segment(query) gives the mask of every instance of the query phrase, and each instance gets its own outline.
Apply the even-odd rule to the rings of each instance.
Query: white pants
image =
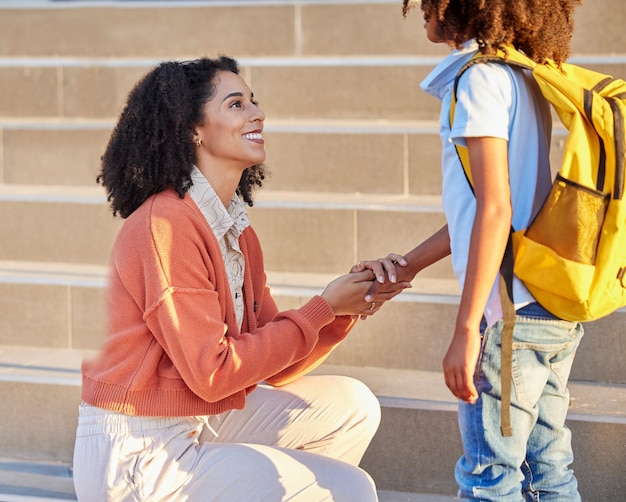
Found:
[[[233,410],[213,417],[134,417],[82,404],[80,408],[74,456],[74,482],[78,500],[82,502],[169,501],[184,502],[292,501],[303,502],[331,501],[346,502],[375,502],[377,498],[374,483],[368,474],[357,466],[379,425],[381,409],[376,398],[364,384],[351,378],[334,376],[305,376],[290,384],[279,388],[261,385],[249,395],[245,410]]]

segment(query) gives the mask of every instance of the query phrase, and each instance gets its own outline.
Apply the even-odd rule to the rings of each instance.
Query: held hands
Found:
[[[351,268],[350,273],[339,277],[328,284],[321,296],[329,303],[336,315],[358,315],[363,319],[373,314],[379,310],[384,302],[392,298],[405,289],[411,287],[410,282],[396,282],[396,276],[394,260],[398,262],[404,258],[395,254],[379,260],[363,261]],[[366,296],[373,283],[380,280],[384,285],[380,290],[366,298]],[[393,278],[393,282],[385,280],[386,274]]]
[[[350,273],[359,273],[366,270],[371,271],[375,277],[371,282],[364,298],[365,302],[371,302],[371,307],[368,312],[364,312],[361,316],[362,320],[368,315],[373,314],[376,310],[375,305],[379,308],[386,301],[392,298],[407,288],[411,288],[410,277],[399,267],[406,267],[407,263],[403,256],[395,253],[390,253],[387,257],[374,260],[361,261],[350,269]],[[402,280],[397,280],[400,275]]]
[[[369,288],[365,297],[365,301],[384,301],[394,297],[404,289],[412,287],[410,282],[413,278],[406,268],[408,264],[403,256],[395,253],[391,253],[386,257],[375,260],[361,261],[351,269],[351,272],[357,272],[368,269],[372,271],[376,276],[376,280],[371,283]]]
[[[343,275],[330,282],[321,295],[329,304],[333,310],[336,316],[345,315],[365,315],[367,311],[371,315],[381,306],[364,300],[365,293],[374,278],[374,273],[370,270],[366,270],[358,273],[351,273]]]

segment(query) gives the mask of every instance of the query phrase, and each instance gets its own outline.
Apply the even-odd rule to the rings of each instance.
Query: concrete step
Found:
[[[338,192],[344,193],[434,195],[440,193],[440,146],[437,123],[432,121],[389,121],[369,120],[347,121],[319,120],[267,120],[265,124],[266,164],[270,171],[265,188],[278,191]],[[0,157],[0,168],[3,183],[10,184],[88,186],[93,187],[100,168],[100,159],[104,151],[114,124],[113,120],[31,120],[7,119],[0,122],[2,153]]]
[[[386,304],[377,315],[357,324],[352,333],[327,359],[328,364],[352,367],[375,367],[439,372],[453,332],[459,301],[459,286],[455,279],[429,279],[419,276],[413,282],[413,288],[405,291]],[[623,328],[626,322],[626,307],[602,319],[584,324],[585,334],[581,342],[571,373],[571,378],[579,381],[608,383],[626,385],[626,374],[623,369],[623,362],[626,358],[626,347]],[[319,294],[333,276],[321,274],[297,274],[268,272],[268,279],[280,309],[297,308],[315,294]]]
[[[52,502],[68,500],[76,500],[72,478],[71,465],[63,463],[41,462],[28,462],[7,458],[0,460],[0,499],[4,502]]]
[[[106,269],[101,266],[23,262],[0,262],[0,344],[23,346],[44,350],[53,349],[97,350],[105,340],[106,319],[104,309]],[[459,289],[456,280],[430,279],[418,276],[413,282],[413,286],[386,304],[377,315],[358,323],[353,332],[329,357],[328,363],[351,366],[368,366],[412,370],[439,371],[453,331],[459,299]],[[585,334],[572,371],[572,378],[583,381],[626,384],[622,363],[626,358],[626,347],[622,341],[626,308],[605,318],[585,325]],[[331,274],[291,273],[268,271],[268,282],[281,310],[299,307],[314,295],[322,292],[326,284],[335,277]]]
[[[268,58],[240,59],[242,75],[251,86],[267,116],[276,119],[297,119],[338,120],[361,119],[390,120],[436,120],[439,115],[440,102],[419,89],[418,85],[441,58],[415,56],[411,57],[311,58],[272,59]],[[0,117],[112,119],[117,117],[123,108],[129,91],[142,76],[158,64],[159,60],[113,60],[47,59],[23,60],[6,58],[0,61],[0,89],[12,90],[0,94]],[[618,55],[585,58],[586,66],[619,77],[626,78],[626,56]]]
[[[268,120],[264,124],[267,157],[265,163],[270,173],[263,190],[298,192],[342,193],[410,195],[437,195],[441,193],[440,144],[437,121],[329,120]],[[0,180],[6,185],[21,185],[84,186],[94,188],[100,168],[100,159],[104,151],[114,124],[112,120],[31,120],[7,119],[0,122]],[[565,135],[565,129],[555,124],[551,151],[555,168],[560,165]]]
[[[5,502],[55,502],[67,500],[77,500],[73,486],[71,466],[67,464],[55,463],[17,461],[12,459],[0,459],[0,501]],[[398,492],[394,491],[378,490],[379,502],[452,502],[456,497],[440,495]]]
[[[266,269],[295,272],[344,273],[360,259],[385,256],[391,251],[404,253],[445,223],[438,196],[370,195],[334,193],[278,192],[266,190],[259,192],[255,206],[248,211],[251,221],[264,245]],[[111,245],[122,221],[112,217],[100,187],[55,187],[20,185],[0,185],[0,234],[13,236],[0,242],[0,260],[48,261],[103,265],[107,263]],[[426,277],[452,277],[449,261],[445,260],[425,273]]]
[[[405,492],[440,493],[451,496],[457,492],[453,473],[455,463],[462,453],[456,418],[456,404],[445,387],[441,373],[400,370],[382,370],[378,368],[340,367],[324,364],[319,371],[336,374],[349,374],[367,383],[380,399],[383,409],[382,424],[363,460],[362,466],[374,475],[380,489],[390,489]],[[623,473],[624,449],[626,445],[626,385],[608,385],[569,381],[572,400],[567,425],[573,430],[574,468],[583,500],[612,502],[621,499],[626,483]]]
[[[29,187],[0,185],[0,232],[12,238],[0,240],[0,259],[36,261],[69,262],[88,264],[107,264],[111,245],[121,223],[120,219],[114,219],[107,207],[104,191],[97,187],[55,187],[33,186]]]
[[[98,5],[83,1],[64,3],[27,2],[21,1],[9,6],[3,5],[0,28],[6,39],[0,49],[0,55],[83,57],[159,57],[186,58],[200,54],[228,53],[243,56],[283,56],[297,54],[317,56],[339,54],[415,54],[437,51],[424,38],[416,40],[414,23],[404,22],[397,2],[386,0],[357,3],[348,1],[324,2],[306,0],[292,1],[237,1],[151,2],[110,2]],[[233,32],[231,24],[235,22],[239,28]],[[18,30],[16,26],[23,26],[26,32]],[[321,32],[333,36],[319,36]],[[54,33],[64,33],[62,38]]]
[[[444,385],[441,372],[333,365],[325,363],[314,372],[350,375],[365,382],[380,399],[383,410],[381,426],[362,462],[363,467],[371,473],[381,490],[454,496],[456,490],[453,475],[454,464],[461,451],[460,441],[456,424],[456,403]],[[71,463],[76,416],[80,387],[79,362],[89,351],[51,350],[46,351],[24,347],[1,346],[0,355],[0,398],[11,405],[0,410],[3,427],[0,431],[0,457],[31,462]],[[567,421],[574,434],[575,469],[578,474],[584,500],[617,501],[626,487],[622,469],[626,439],[626,385],[593,384],[571,381],[572,402]]]
[[[374,55],[423,54],[444,53],[445,47],[432,45],[426,40],[421,13],[418,8],[403,21],[398,0],[370,0],[359,2],[348,0],[286,0],[256,1],[252,0],[176,2],[154,1],[97,2],[81,1],[68,2],[10,1],[1,2],[0,27],[0,56],[73,57],[135,57],[188,58],[201,54],[226,53],[242,56],[281,56],[298,55],[313,56],[369,54]],[[622,22],[626,15],[624,4],[619,0],[596,0],[583,4],[576,14],[576,27],[573,43],[573,51],[589,54],[611,53],[626,45]],[[231,30],[234,22],[238,30]]]
[[[44,350],[70,348],[78,350],[98,350],[106,338],[105,304],[106,267],[98,266],[28,262],[0,262],[0,317],[5,320],[0,325],[0,343],[8,345],[21,345]],[[357,324],[358,346],[336,353],[333,357],[342,364],[349,364],[431,369],[439,369],[439,356],[444,348],[445,339],[429,336],[433,332],[447,330],[452,326],[458,295],[457,281],[416,278],[414,288],[404,292],[386,305],[379,315]],[[268,282],[281,309],[297,308],[313,296],[322,292],[326,284],[335,278],[333,274],[285,273],[268,271]],[[405,334],[416,322],[421,327],[409,338]],[[381,350],[391,339],[397,339],[387,350]],[[436,322],[437,318],[447,320],[443,326]]]
[[[298,58],[294,61],[258,60],[240,60],[242,75],[251,85],[268,117],[288,119],[360,119],[431,120],[437,118],[439,105],[436,99],[420,91],[416,86],[425,77],[436,61],[431,58],[417,58],[407,61],[381,58],[378,65],[367,59],[345,60],[340,58],[328,62]],[[11,95],[0,95],[0,117],[24,117],[111,119],[119,116],[129,92],[137,81],[157,64],[159,60],[90,60],[34,60],[18,61],[7,59],[0,63],[0,89],[12,89]]]

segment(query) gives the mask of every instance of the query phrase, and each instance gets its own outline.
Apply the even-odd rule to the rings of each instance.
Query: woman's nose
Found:
[[[253,111],[250,118],[251,121],[259,121],[264,122],[265,118],[265,113],[257,106],[259,105],[255,105],[253,109]]]

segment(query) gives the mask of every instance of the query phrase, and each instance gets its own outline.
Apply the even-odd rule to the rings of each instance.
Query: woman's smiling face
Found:
[[[233,72],[221,71],[216,76],[213,83],[215,88],[212,98],[204,105],[204,121],[195,127],[194,142],[201,141],[199,156],[206,157],[210,163],[223,162],[238,164],[241,170],[254,165],[262,163],[265,159],[264,139],[262,135],[265,116],[258,106],[250,89],[241,77]]]

